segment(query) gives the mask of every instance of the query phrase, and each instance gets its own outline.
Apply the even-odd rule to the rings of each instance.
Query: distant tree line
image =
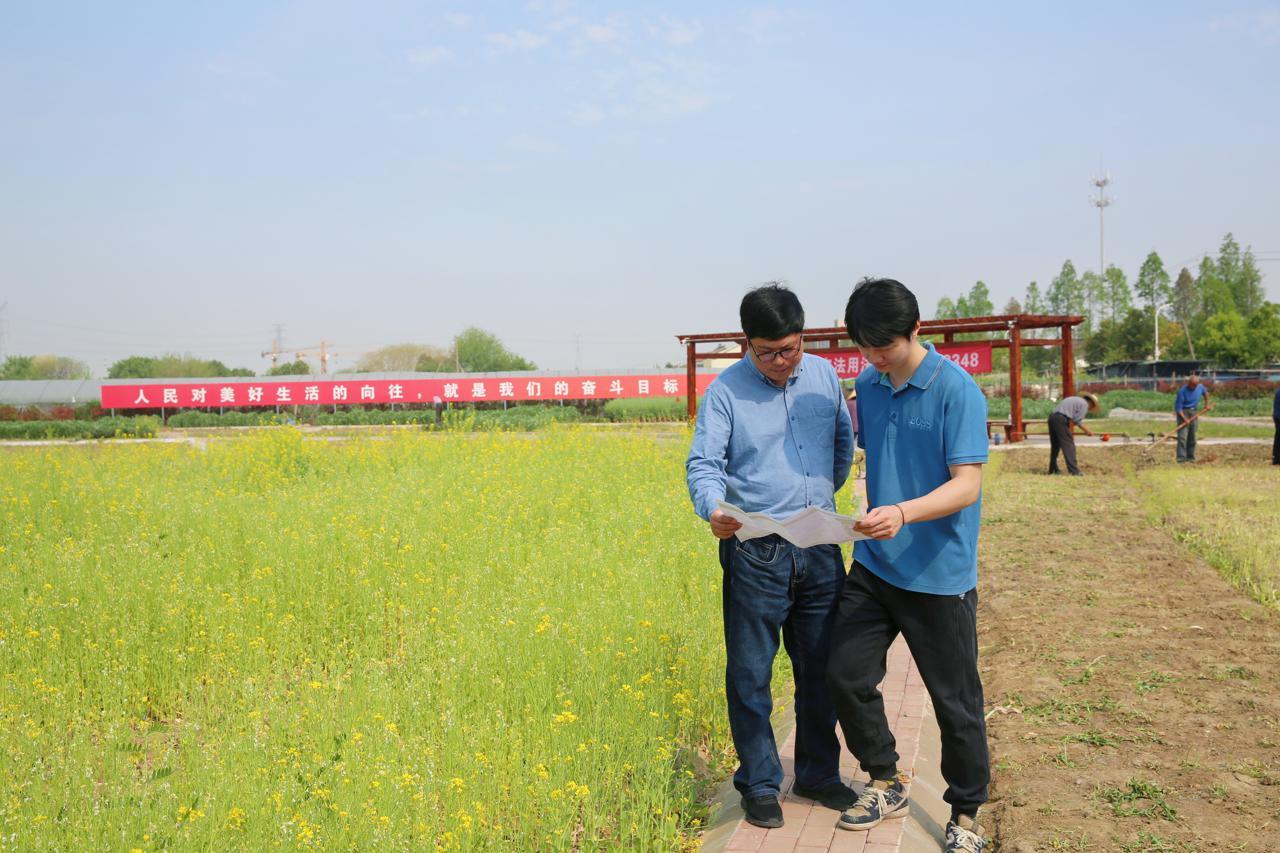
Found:
[[[449,348],[418,344],[399,344],[383,347],[363,355],[357,363],[356,372],[498,372],[534,370],[536,365],[509,350],[496,335],[471,326],[456,336]],[[251,377],[256,373],[249,368],[232,368],[217,360],[206,360],[187,354],[169,354],[161,356],[131,356],[118,360],[108,368],[107,379]],[[83,379],[92,376],[89,367],[81,361],[57,355],[11,356],[0,363],[0,380],[17,379]],[[313,372],[309,364],[300,358],[294,361],[275,365],[262,374],[267,376],[308,375]]]
[[[1002,313],[1078,315],[1085,319],[1077,331],[1082,340],[1082,356],[1091,363],[1152,358],[1208,360],[1224,367],[1255,367],[1280,361],[1280,305],[1266,300],[1260,270],[1250,247],[1242,250],[1230,232],[1223,239],[1217,257],[1203,256],[1195,273],[1184,267],[1173,280],[1157,252],[1149,252],[1131,286],[1125,272],[1112,264],[1101,274],[1092,270],[1080,273],[1068,259],[1043,293],[1036,282],[1029,283],[1023,299],[1010,298]],[[979,281],[966,293],[940,299],[934,316],[940,319],[995,314],[986,283]],[[1030,348],[1024,351],[1027,367],[1042,370],[1057,363],[1057,354],[1050,349]],[[1056,337],[1057,329],[1031,333],[1037,337]],[[1154,348],[1159,323],[1159,353]]]
[[[54,355],[40,355],[32,356],[17,355],[7,357],[0,365],[0,380],[34,380],[85,379],[91,376],[90,369],[85,363],[72,358]]]

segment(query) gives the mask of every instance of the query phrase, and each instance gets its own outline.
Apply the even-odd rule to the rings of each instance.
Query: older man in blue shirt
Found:
[[[804,313],[794,293],[772,283],[748,292],[740,307],[742,327],[748,339],[748,356],[722,372],[709,388],[700,410],[686,469],[693,506],[720,542],[728,717],[740,765],[734,777],[748,822],[768,828],[783,825],[778,796],[784,776],[770,719],[773,707],[770,682],[780,631],[794,670],[796,731],[794,792],[837,810],[848,808],[857,797],[841,780],[835,713],[825,679],[832,621],[845,574],[843,555],[836,544],[800,548],[776,535],[739,542],[733,535],[740,525],[716,507],[722,499],[745,510],[783,518],[811,506],[834,511],[835,494],[849,476],[853,453],[852,427],[836,373],[827,360],[803,353]]]
[[[1178,425],[1176,459],[1178,463],[1195,462],[1197,419],[1197,412],[1202,401],[1207,409],[1208,403],[1208,389],[1201,385],[1197,374],[1193,373],[1188,376],[1184,385],[1179,388],[1175,396],[1175,418]]]

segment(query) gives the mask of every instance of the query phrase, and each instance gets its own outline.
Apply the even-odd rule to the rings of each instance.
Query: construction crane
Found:
[[[295,352],[295,357],[299,359],[311,357],[318,357],[320,365],[320,374],[327,374],[328,361],[330,357],[340,356],[344,353],[333,352],[328,349],[329,345],[328,341],[321,341],[318,346],[311,347]]]
[[[268,351],[264,351],[260,353],[261,357],[271,357],[271,365],[273,369],[277,366],[280,356],[285,355],[285,351],[279,348],[279,340],[275,340],[272,345],[272,349]]]

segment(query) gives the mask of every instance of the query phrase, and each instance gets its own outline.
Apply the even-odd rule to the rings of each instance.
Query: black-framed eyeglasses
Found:
[[[757,349],[751,344],[751,349],[761,363],[768,364],[779,358],[786,360],[793,358],[802,348],[803,341],[793,346],[776,350],[762,351]]]

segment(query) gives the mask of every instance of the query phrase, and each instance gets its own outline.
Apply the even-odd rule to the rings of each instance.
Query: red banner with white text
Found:
[[[992,371],[992,348],[989,342],[974,341],[970,342],[943,343],[934,345],[939,354],[958,364],[970,374],[987,373]],[[807,349],[806,352],[823,357],[831,361],[839,377],[843,379],[856,377],[869,363],[863,358],[858,349]]]
[[[685,374],[648,375],[555,376],[418,379],[323,379],[308,381],[259,381],[122,384],[101,385],[102,408],[131,409],[293,406],[298,405],[419,404],[466,402],[512,402],[685,396],[687,383]],[[702,395],[716,374],[698,373],[696,393]]]

